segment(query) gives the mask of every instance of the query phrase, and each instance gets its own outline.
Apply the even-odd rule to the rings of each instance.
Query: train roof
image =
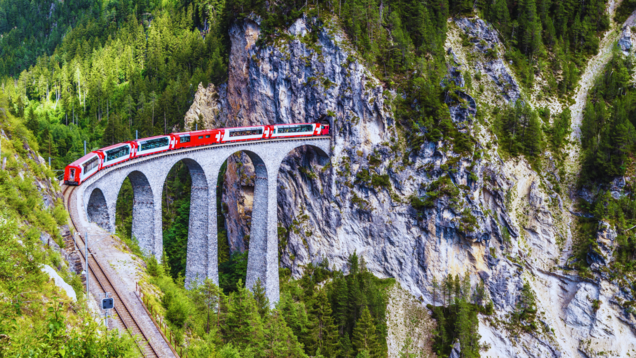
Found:
[[[264,127],[268,125],[251,125],[253,126],[248,126],[232,127],[220,128],[223,129],[227,130],[232,129],[240,129],[253,128]]]
[[[195,131],[180,132],[174,133],[170,133],[173,135],[191,135],[195,133],[202,133],[209,132],[221,129],[223,128],[216,128],[214,129],[206,129]]]
[[[310,123],[278,123],[273,125],[278,126],[288,126],[299,125],[316,124],[321,124],[316,122],[312,122]]]
[[[99,151],[103,151],[107,150],[112,149],[123,146],[124,145],[131,145],[126,142],[121,143],[115,144],[102,148],[101,148],[95,151],[95,152]]]
[[[89,153],[69,164],[70,165],[77,166],[92,158],[92,157],[97,155],[98,154],[93,151]]]
[[[137,142],[144,141],[152,139],[162,138],[165,137],[169,137],[170,135],[171,134],[166,134],[164,135],[159,135],[150,137],[135,139],[137,140],[132,140],[129,142]]]

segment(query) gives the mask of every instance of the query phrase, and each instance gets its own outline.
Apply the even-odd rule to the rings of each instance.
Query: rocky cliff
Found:
[[[431,287],[434,277],[439,281],[448,274],[469,274],[473,284],[483,281],[495,305],[496,315],[480,317],[480,334],[486,347],[481,356],[512,357],[570,357],[625,356],[636,347],[633,319],[619,303],[632,299],[601,274],[585,279],[564,270],[572,241],[570,209],[573,197],[561,197],[572,185],[549,154],[539,174],[523,159],[503,160],[498,153],[495,134],[490,131],[493,109],[522,98],[522,91],[504,58],[496,30],[477,18],[450,20],[447,40],[449,79],[462,86],[467,75],[478,90],[468,88],[457,93],[459,100],[448,103],[452,119],[463,132],[470,132],[477,142],[477,149],[469,155],[454,153],[452,143],[424,141],[420,148],[405,155],[404,140],[394,124],[392,102],[397,93],[389,90],[363,66],[339,29],[333,24],[300,17],[274,44],[259,43],[259,19],[252,18],[232,26],[229,83],[218,88],[200,88],[185,123],[188,128],[197,120],[207,126],[220,126],[327,121],[332,125],[332,158],[321,157],[310,147],[291,153],[280,169],[278,199],[281,266],[289,267],[297,278],[308,263],[328,260],[332,268],[346,270],[347,257],[354,252],[364,257],[369,270],[380,277],[395,277],[408,292],[428,303],[432,303]],[[245,154],[229,160],[223,199],[229,211],[227,226],[232,250],[244,250],[249,242],[252,168]],[[539,327],[530,334],[512,330],[506,323],[518,303],[524,283],[528,283],[536,296]],[[600,253],[592,259],[599,265],[610,259],[615,235],[608,225],[599,226]],[[432,190],[439,194],[432,204],[421,207],[411,205],[411,196],[426,197]]]

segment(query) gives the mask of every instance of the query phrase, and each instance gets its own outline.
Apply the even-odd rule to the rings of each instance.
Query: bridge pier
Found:
[[[248,152],[255,169],[255,180],[254,197],[252,213],[252,225],[250,237],[246,283],[246,287],[252,290],[259,278],[271,305],[279,301],[279,274],[277,224],[277,198],[276,191],[278,167],[277,159],[267,161],[267,167],[261,158]]]

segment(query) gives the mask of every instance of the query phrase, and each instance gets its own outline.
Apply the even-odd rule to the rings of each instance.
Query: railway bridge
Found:
[[[307,146],[315,148],[322,157],[330,154],[330,136],[320,136],[231,143],[176,150],[139,158],[100,171],[77,188],[74,198],[81,226],[94,222],[107,231],[114,233],[115,225],[116,204],[119,192],[125,179],[129,178],[133,188],[132,233],[145,253],[160,258],[163,251],[162,232],[162,190],[168,174],[172,167],[182,160],[188,166],[192,181],[189,230],[187,246],[186,283],[199,282],[208,277],[218,284],[216,185],[221,166],[229,156],[237,152],[245,152],[251,159],[256,173],[246,285],[250,288],[260,279],[272,304],[279,301],[277,213],[277,179],[280,166],[285,157],[296,148]]]

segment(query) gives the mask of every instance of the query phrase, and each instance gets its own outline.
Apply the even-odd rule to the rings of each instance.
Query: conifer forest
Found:
[[[636,352],[636,15],[635,0],[0,0],[0,357],[124,357],[157,356],[233,358],[265,357],[402,358],[437,357],[628,357]],[[256,166],[245,152],[232,154],[221,167],[214,191],[216,215],[204,225],[216,225],[218,276],[189,283],[186,276],[197,188],[186,160],[171,167],[156,204],[162,253],[149,254],[134,234],[135,182],[125,179],[117,195],[112,229],[90,223],[111,239],[96,240],[90,256],[103,262],[116,285],[130,285],[131,314],[155,328],[135,331],[117,317],[105,325],[100,297],[87,293],[88,282],[107,292],[86,269],[80,230],[75,225],[65,168],[86,154],[114,144],[178,132],[245,126],[328,122],[330,154],[323,155],[308,145],[289,154],[276,174],[277,218],[279,301],[269,302],[266,283],[246,284],[256,194]],[[165,352],[149,356],[142,346],[160,340]]]

